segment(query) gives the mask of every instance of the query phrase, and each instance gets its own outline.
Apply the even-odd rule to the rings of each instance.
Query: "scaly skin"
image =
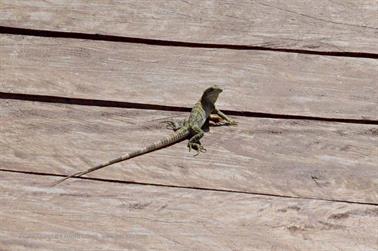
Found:
[[[203,128],[208,126],[209,120],[214,119],[210,114],[215,114],[221,118],[224,122],[223,125],[236,125],[236,122],[229,118],[215,107],[215,103],[219,95],[223,90],[216,86],[213,86],[206,89],[201,98],[194,106],[188,119],[180,122],[167,121],[167,127],[174,130],[175,132],[169,136],[155,143],[107,162],[83,171],[75,173],[57,181],[57,182],[52,185],[56,185],[72,177],[78,177],[110,165],[148,153],[165,147],[181,141],[189,137],[188,147],[190,152],[193,149],[197,151],[197,154],[206,150],[201,144],[200,141],[204,134]]]

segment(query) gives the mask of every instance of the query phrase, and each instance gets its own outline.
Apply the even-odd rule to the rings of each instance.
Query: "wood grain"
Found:
[[[44,95],[52,95],[79,98],[112,100],[151,104],[181,106],[191,107],[204,89],[213,84],[217,84],[226,89],[219,101],[220,107],[233,110],[322,117],[378,120],[378,93],[377,89],[378,75],[378,61],[373,59],[330,57],[287,53],[252,51],[241,51],[217,49],[178,48],[107,42],[13,36],[0,35],[0,91]]]
[[[238,1],[225,1],[203,0],[181,1],[162,0],[148,1],[133,0],[128,2],[114,0],[108,1],[101,0],[51,1],[35,0],[31,1],[9,0],[2,0],[0,7],[0,25],[27,28],[123,36],[174,41],[259,46],[271,48],[281,48],[343,52],[347,51],[378,53],[378,2],[369,0],[338,0],[328,1],[324,0],[314,1],[289,0],[255,1],[242,0]]]
[[[338,250],[375,250],[378,246],[378,207],[372,206],[311,200],[276,198],[251,195],[148,186],[131,185],[83,180],[73,182],[68,185],[56,188],[48,188],[45,184],[54,181],[51,177],[0,172],[0,220],[0,243],[4,250],[178,250],[325,250]]]
[[[378,147],[377,143],[378,127],[373,125],[330,123],[296,120],[282,120],[234,117],[240,124],[236,127],[213,127],[202,141],[208,152],[195,157],[189,153],[185,142],[96,171],[88,176],[115,180],[192,187],[234,190],[247,192],[361,202],[378,203]],[[177,119],[187,115],[182,113],[129,109],[75,106],[20,101],[0,100],[1,111],[0,164],[1,169],[59,174],[68,174],[83,170],[154,142],[168,135],[170,131],[164,128],[160,121],[172,118]],[[72,181],[68,181],[60,186],[69,186]]]

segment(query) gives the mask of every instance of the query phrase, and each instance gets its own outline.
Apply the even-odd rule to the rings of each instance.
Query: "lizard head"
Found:
[[[219,95],[223,90],[219,87],[216,85],[210,87],[205,90],[202,96],[202,100],[213,103],[213,105],[216,101]]]

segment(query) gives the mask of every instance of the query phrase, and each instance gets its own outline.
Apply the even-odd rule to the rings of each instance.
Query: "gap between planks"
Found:
[[[278,48],[274,48],[266,46],[260,46],[238,45],[230,44],[208,43],[177,41],[131,37],[112,35],[96,34],[76,32],[58,31],[35,29],[23,28],[4,26],[0,26],[0,34],[22,35],[42,37],[63,38],[79,39],[103,41],[120,42],[126,43],[143,44],[159,46],[184,47],[195,48],[229,49],[232,50],[249,50],[270,51],[316,55],[339,57],[369,58],[374,59],[378,59],[378,54],[376,53],[359,52],[355,51],[350,52],[344,51],[325,51],[301,49]]]
[[[215,128],[209,132],[213,137],[205,137],[204,142],[208,147],[208,154],[194,158],[187,150],[185,144],[179,144],[103,170],[88,177],[168,185],[233,190],[263,194],[275,194],[289,196],[377,203],[377,185],[374,178],[378,176],[376,166],[377,160],[376,135],[376,126],[328,123],[298,120],[292,121],[238,117],[239,127]],[[182,118],[182,114],[175,112],[81,106],[19,101],[2,100],[4,137],[1,137],[0,152],[2,152],[1,169],[65,175],[113,158],[167,136],[167,131],[160,122],[169,118]],[[46,179],[41,179],[45,186],[49,187],[51,183],[45,183]]]
[[[46,103],[51,103],[75,105],[122,108],[126,108],[148,110],[172,111],[183,112],[190,112],[191,108],[187,107],[152,104],[130,102],[105,100],[64,97],[48,95],[42,95],[18,93],[14,93],[0,92],[0,99],[18,100],[25,101],[30,101]],[[269,113],[245,111],[230,110],[222,109],[226,113],[234,116],[253,117],[260,118],[301,120],[319,121],[326,122],[346,123],[355,124],[363,124],[378,125],[378,120],[355,119],[335,118],[331,118],[311,116]]]
[[[221,189],[201,187],[196,187],[184,186],[153,183],[140,182],[109,179],[98,178],[86,177],[73,177],[73,179],[79,179],[96,181],[103,182],[115,183],[124,184],[129,184],[145,186],[163,187],[170,188],[188,189],[192,190],[207,191],[219,192],[224,193],[247,194],[252,195],[270,197],[274,197],[290,199],[300,199],[307,200],[322,201],[342,203],[363,205],[378,206],[378,203],[366,202],[362,202],[346,200],[325,199],[312,197],[294,196],[274,194],[267,193],[251,192],[235,190],[227,189]],[[65,175],[56,174],[50,173],[27,171],[12,170],[4,169],[0,168],[0,172],[8,172],[12,173],[33,175],[42,176],[65,177]]]

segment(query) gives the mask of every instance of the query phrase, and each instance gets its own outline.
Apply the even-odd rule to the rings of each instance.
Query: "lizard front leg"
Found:
[[[197,154],[195,154],[195,156],[199,154],[200,152],[204,152],[207,150],[201,145],[200,140],[204,135],[204,131],[200,128],[198,126],[194,126],[190,128],[190,129],[193,135],[189,140],[188,145],[189,151],[191,151],[193,149],[197,151]]]
[[[213,112],[214,115],[215,113],[218,117],[209,116],[211,117],[209,118],[213,121],[215,121],[219,123],[219,119],[220,116],[221,120],[225,121],[224,122],[224,125],[237,125],[238,123],[234,120],[230,118],[225,114],[221,111],[216,108],[215,108]]]

